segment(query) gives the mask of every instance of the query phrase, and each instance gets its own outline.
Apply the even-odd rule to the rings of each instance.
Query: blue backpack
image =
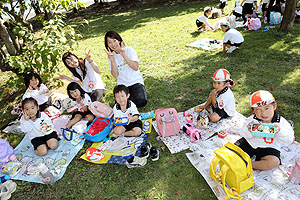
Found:
[[[113,124],[111,119],[106,117],[98,117],[94,119],[94,120],[87,128],[85,132],[85,139],[89,141],[94,142],[106,141],[110,138],[106,137],[109,135],[113,128]]]

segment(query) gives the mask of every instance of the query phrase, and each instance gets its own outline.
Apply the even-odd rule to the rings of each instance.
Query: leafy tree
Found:
[[[6,15],[10,17],[10,19],[6,21],[0,18],[0,71],[10,71],[14,73],[18,76],[17,80],[10,79],[10,84],[16,84],[20,83],[24,74],[29,70],[35,70],[46,80],[50,80],[58,70],[57,67],[58,62],[61,58],[61,54],[65,51],[73,47],[73,42],[80,36],[75,33],[73,28],[67,25],[62,19],[61,15],[57,15],[53,20],[46,21],[42,18],[39,19],[43,22],[44,27],[41,34],[34,34],[33,31],[32,24],[26,21],[25,11],[32,7],[32,3],[26,3],[25,0],[0,0],[0,15]],[[37,2],[33,2],[35,6],[48,16],[48,14],[59,9],[63,12],[75,7],[76,8],[85,5],[75,0],[43,0],[41,4],[37,4]]]

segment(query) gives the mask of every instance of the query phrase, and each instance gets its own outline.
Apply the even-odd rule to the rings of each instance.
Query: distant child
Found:
[[[241,7],[240,2],[236,2],[236,6],[235,7],[230,14],[231,15],[237,16],[236,17],[237,20],[241,18],[242,18],[242,12],[243,14],[242,10],[243,11],[242,5]]]
[[[253,115],[248,117],[240,133],[243,138],[239,139],[235,144],[245,151],[250,157],[256,156],[255,160],[252,164],[253,169],[265,170],[269,170],[277,167],[281,164],[280,155],[281,144],[291,144],[294,139],[294,131],[292,127],[286,119],[285,119],[276,112],[277,104],[273,96],[270,92],[264,90],[260,90],[252,94],[250,98],[250,105]],[[270,138],[255,136],[252,135],[251,126],[253,122],[260,123],[264,123],[273,124],[275,128],[275,134],[274,138]]]
[[[221,10],[223,15],[224,13],[225,15],[224,9],[226,5],[227,0],[220,0],[220,4],[219,7]]]
[[[67,124],[66,127],[69,129],[78,122],[84,119],[90,122],[95,118],[91,111],[87,107],[90,106],[92,102],[90,97],[81,87],[77,82],[71,82],[67,87],[67,92],[69,97],[72,101],[71,102],[71,107],[77,107],[73,113],[71,119]]]
[[[56,149],[58,145],[58,137],[57,133],[54,128],[54,126],[50,118],[43,112],[39,112],[39,107],[37,102],[33,97],[25,98],[22,102],[22,109],[24,114],[21,118],[21,130],[28,134],[29,138],[34,148],[34,152],[39,156],[43,156],[47,154],[48,149]]]
[[[51,97],[49,97],[51,93],[50,92],[48,88],[43,84],[41,79],[39,75],[35,72],[31,71],[29,73],[28,71],[24,77],[24,79],[25,85],[27,89],[24,95],[23,96],[23,100],[26,98],[33,97],[38,103],[40,112],[41,111],[47,111],[47,109],[51,104]]]
[[[248,24],[247,23],[248,18],[252,18],[251,17],[253,14],[253,5],[255,5],[255,8],[256,12],[258,8],[257,1],[258,0],[243,0],[241,4],[243,7],[243,15],[244,25]]]
[[[235,29],[230,28],[230,26],[229,22],[224,20],[220,22],[221,29],[224,33],[225,32],[223,43],[223,52],[231,53],[235,50],[240,46],[241,46],[244,41],[244,39],[241,33]],[[228,47],[228,51],[227,49]]]
[[[266,17],[268,9],[269,4],[270,2],[270,0],[262,0],[262,17],[266,23]]]
[[[139,113],[136,106],[133,102],[129,100],[129,96],[130,96],[128,88],[124,85],[118,85],[114,88],[113,92],[116,103],[113,108],[114,118],[121,117],[128,117],[128,124],[123,126],[115,126],[113,130],[113,131],[116,135],[133,136],[138,136],[141,134],[142,130],[142,123],[140,119],[139,118]]]
[[[204,109],[208,110],[211,106],[213,112],[209,117],[210,122],[217,122],[222,119],[227,117],[234,116],[235,112],[235,101],[234,96],[230,88],[235,86],[235,82],[231,79],[230,78],[230,73],[225,69],[218,69],[214,74],[212,78],[213,80],[213,88],[214,88],[211,92],[204,106],[196,106],[195,109],[196,112],[200,112]]]
[[[208,18],[211,14],[211,8],[209,7],[205,7],[204,10],[204,15],[200,17],[196,20],[196,24],[198,28],[198,31],[196,32],[203,32],[203,30],[214,30],[212,26],[209,24],[208,19]]]

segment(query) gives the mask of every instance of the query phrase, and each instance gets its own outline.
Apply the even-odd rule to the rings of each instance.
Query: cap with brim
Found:
[[[229,26],[230,26],[230,23],[228,21],[224,20],[223,19],[220,23],[220,25]]]
[[[269,91],[264,90],[260,90],[255,92],[251,95],[250,100],[250,107],[260,107],[275,102],[275,98],[273,96]]]
[[[229,87],[234,87],[236,85],[234,81],[231,79],[230,78],[230,74],[228,70],[224,69],[218,69],[214,74],[212,78],[215,81],[230,81],[230,83]]]
[[[212,8],[210,7],[205,7],[204,10],[205,13],[207,11]]]

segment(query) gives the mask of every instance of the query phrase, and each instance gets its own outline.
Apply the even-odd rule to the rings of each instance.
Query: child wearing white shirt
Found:
[[[128,117],[128,123],[125,125],[119,126],[115,126],[113,130],[113,131],[116,135],[133,136],[138,136],[141,134],[142,130],[142,123],[140,119],[139,118],[139,113],[136,106],[133,102],[129,100],[129,96],[130,96],[128,88],[124,85],[117,85],[114,89],[113,91],[116,102],[116,103],[113,108],[114,117],[115,119],[121,117]]]
[[[66,127],[69,129],[75,124],[81,120],[84,119],[90,122],[93,121],[93,120],[95,117],[92,113],[88,108],[88,106],[90,106],[92,102],[90,96],[81,88],[79,84],[75,82],[71,82],[67,87],[67,92],[69,96],[72,100],[71,103],[71,107],[75,107],[76,108],[72,115],[71,120],[67,123]]]
[[[39,156],[43,156],[47,154],[48,148],[52,149],[56,149],[58,145],[58,136],[53,124],[50,118],[43,112],[39,112],[39,107],[37,102],[34,98],[30,97],[31,98],[25,98],[22,102],[22,109],[24,114],[21,118],[21,130],[28,134],[30,140],[34,148],[34,152]]]
[[[230,28],[230,26],[229,22],[224,20],[220,22],[221,29],[224,33],[225,32],[223,43],[223,52],[231,53],[240,46],[241,46],[244,40],[244,39],[241,33],[235,29]],[[226,51],[227,47],[229,49]]]
[[[198,28],[198,31],[196,32],[203,32],[203,30],[214,30],[212,26],[210,25],[208,21],[208,17],[211,15],[211,11],[212,11],[210,7],[205,7],[204,10],[204,15],[200,17],[197,19],[196,20],[196,24]]]

